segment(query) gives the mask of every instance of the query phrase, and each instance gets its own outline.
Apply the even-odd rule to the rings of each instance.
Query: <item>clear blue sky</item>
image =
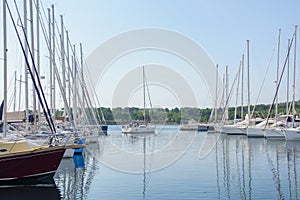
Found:
[[[203,47],[207,52],[215,64],[220,65],[220,72],[222,75],[227,64],[229,67],[230,82],[232,83],[233,77],[237,70],[242,54],[246,52],[246,40],[250,39],[251,102],[254,103],[270,59],[272,59],[267,79],[261,96],[259,102],[264,103],[270,103],[274,94],[274,86],[276,63],[276,50],[272,58],[273,50],[276,46],[277,41],[278,29],[282,29],[281,40],[281,47],[280,66],[283,67],[283,61],[287,46],[287,39],[291,37],[293,33],[295,24],[300,25],[300,17],[299,13],[300,1],[296,0],[278,1],[280,0],[268,0],[262,1],[256,0],[248,1],[228,0],[230,1],[202,0],[189,0],[185,1],[173,0],[152,1],[146,0],[126,0],[128,1],[116,0],[109,1],[97,0],[82,1],[74,0],[42,0],[44,8],[49,7],[54,3],[58,22],[60,13],[64,16],[65,26],[69,31],[72,42],[78,44],[82,42],[85,56],[88,56],[97,47],[110,38],[123,32],[146,27],[155,27],[173,30],[181,33],[189,37]],[[286,100],[284,87],[280,93],[280,101]],[[298,29],[298,45],[297,62],[300,63],[299,33]],[[299,66],[296,73],[299,78]],[[297,97],[299,97],[299,88],[297,88]]]

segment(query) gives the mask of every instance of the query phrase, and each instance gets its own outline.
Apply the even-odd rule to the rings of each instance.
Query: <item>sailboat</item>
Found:
[[[144,107],[143,112],[144,124],[135,123],[131,123],[127,125],[123,125],[122,128],[122,133],[155,133],[155,129],[156,127],[155,125],[151,125],[148,121],[147,123],[146,116],[145,93],[146,86],[145,75],[145,71],[144,66],[142,67],[143,73],[143,91]]]
[[[290,128],[288,127],[288,123],[289,119],[293,119],[290,121],[294,122],[295,121],[294,117],[295,111],[295,88],[296,82],[295,84],[296,64],[295,56],[296,54],[296,41],[297,29],[297,25],[295,25],[295,31],[294,35],[290,41],[289,41],[287,54],[285,60],[284,65],[281,72],[276,89],[275,96],[271,105],[268,115],[267,120],[270,118],[270,114],[272,110],[274,103],[274,102],[278,95],[278,92],[282,77],[286,67],[289,60],[289,58],[291,47],[294,40],[294,76],[293,80],[294,84],[293,89],[293,101],[292,116],[286,115],[283,120],[277,120],[278,116],[274,116],[277,117],[276,120],[275,127],[268,129],[266,129],[266,132],[265,137],[268,139],[277,139],[296,140],[300,140],[300,134],[299,129],[294,127],[294,123],[292,123],[292,127]]]
[[[64,153],[67,148],[79,148],[83,145],[60,145],[57,140],[55,128],[54,124],[49,114],[49,109],[41,85],[40,81],[37,75],[37,72],[31,50],[30,52],[32,61],[32,69],[31,67],[24,49],[16,24],[9,6],[8,2],[5,0],[3,2],[3,26],[4,28],[3,33],[4,59],[4,95],[3,118],[3,137],[0,141],[0,185],[9,184],[46,183],[53,182],[53,177],[62,159]],[[31,146],[28,140],[17,138],[7,137],[7,50],[6,8],[8,10],[11,19],[24,55],[28,71],[31,77],[40,102],[44,110],[48,124],[52,132],[48,145],[42,146]],[[27,38],[25,38],[27,47],[29,46]]]

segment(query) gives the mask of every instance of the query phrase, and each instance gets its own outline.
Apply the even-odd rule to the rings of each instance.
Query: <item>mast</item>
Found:
[[[77,96],[76,94],[77,90],[77,86],[76,81],[74,81],[75,80],[76,80],[77,71],[76,68],[77,68],[76,63],[76,58],[75,45],[73,45],[73,52],[72,61],[73,75],[72,75],[73,77],[73,119],[75,124],[76,124],[77,118]]]
[[[280,46],[280,39],[281,29],[279,29],[278,38],[278,43],[277,58],[277,68],[276,83],[276,88],[278,87],[279,71],[279,62]],[[278,94],[276,97],[275,111],[275,115],[278,115]]]
[[[236,122],[237,111],[238,97],[239,88],[240,74],[241,62],[240,60],[240,65],[238,71],[238,81],[236,91],[236,102],[234,114],[234,125]]]
[[[25,112],[26,128],[27,131],[28,127],[28,123],[29,105],[29,99],[28,101],[29,96],[28,91],[29,93],[28,82],[28,73],[27,64],[25,60]],[[24,1],[24,18],[23,23],[24,21],[24,28],[23,26],[24,32],[24,42],[26,45],[27,31],[27,1]],[[25,45],[25,57],[29,56],[28,55],[28,47],[29,46]]]
[[[289,73],[290,68],[289,70],[290,66],[289,68],[290,61],[290,57],[288,53],[287,68],[287,93],[286,108],[286,115],[290,114],[289,113],[289,74],[290,72]],[[288,39],[288,47],[290,43],[290,39]]]
[[[226,107],[225,94],[225,89],[226,85],[225,78],[225,74],[223,74],[223,81],[222,79],[223,87],[222,91],[223,89],[222,94],[222,102],[223,110],[222,108],[223,116],[226,111]],[[226,122],[226,118],[224,121]]]
[[[4,51],[3,51],[4,69],[4,101],[3,118],[3,129],[4,137],[6,137],[7,130],[6,125],[7,127],[7,37],[6,20],[6,0],[3,0],[3,47]]]
[[[49,61],[50,75],[49,73],[50,77],[50,111],[51,117],[53,120],[52,116],[53,110],[53,94],[52,90],[53,86],[53,66],[52,61],[53,63],[52,56],[52,42],[51,31],[52,33],[51,28],[51,11],[49,7],[48,10],[48,23],[49,39],[49,55],[50,63]]]
[[[143,104],[144,116],[144,123],[146,126],[146,108],[144,107],[146,107],[145,103],[146,105],[145,100],[145,76],[144,65],[142,69],[143,69],[143,98],[144,106]]]
[[[85,101],[84,86],[84,81],[83,66],[83,56],[82,49],[82,45],[80,42],[80,52],[81,64],[80,62],[81,66],[81,79],[82,85],[81,83],[82,97],[82,105],[83,103],[82,108],[84,113],[85,111]]]
[[[53,4],[51,5],[52,9],[52,45],[53,43],[52,48],[52,59],[54,69],[56,67],[55,58],[55,21],[54,10],[54,6]],[[55,70],[51,71],[53,72],[52,79],[53,77],[53,97],[52,95],[53,101],[53,121],[55,121],[56,113],[56,105],[55,100],[56,102],[55,93],[56,95],[55,88]]]
[[[244,96],[243,98],[244,87],[243,82],[244,84],[244,53],[242,56],[242,70],[241,85],[241,119],[244,119],[244,104],[243,106],[244,102],[243,103]]]
[[[215,98],[215,124],[217,121],[217,111],[218,107],[217,103],[218,99],[218,65],[216,65],[216,88],[214,89],[216,89],[215,93],[216,91]]]
[[[248,108],[248,124],[249,126],[250,118],[251,118],[250,113],[250,72],[249,67],[250,69],[249,52],[249,40],[247,40],[247,70],[248,86],[248,96],[247,100]]]
[[[30,0],[30,16],[31,38],[31,48],[32,56],[32,60],[34,60],[34,33],[33,16],[33,0]],[[31,84],[33,85],[32,89],[33,101],[33,109],[34,131],[35,132],[37,131],[36,116],[36,93],[34,85],[35,84]],[[33,83],[35,80],[35,74],[34,72],[32,79],[33,77]],[[33,64],[32,67],[32,71],[35,71],[34,66]]]
[[[64,40],[64,29],[63,16],[61,15],[60,14],[61,18],[61,51],[62,67],[62,72],[63,84],[63,88],[64,92],[63,90],[64,95],[66,95],[66,76],[65,61],[65,57]],[[64,105],[64,110],[63,114],[64,118],[64,124],[66,128],[66,108],[67,110],[65,103]]]
[[[227,122],[229,118],[228,115],[228,106],[229,108],[228,104],[229,100],[228,102],[229,94],[228,95],[229,88],[229,84],[228,65],[226,65],[225,81],[225,96],[226,94],[225,98],[226,96],[225,100],[226,104],[225,106],[226,106],[225,115],[225,119]]]
[[[41,78],[40,75],[40,40],[39,42],[40,38],[39,31],[40,25],[39,27],[40,21],[39,15],[40,13],[39,0],[37,0],[36,5],[37,12],[36,15],[36,32],[37,48],[37,52],[36,50],[37,56],[37,69],[38,75],[39,77],[37,78]],[[37,111],[39,121],[40,119],[40,103],[38,103],[38,104],[37,107],[38,105]],[[40,130],[40,123],[38,123],[38,130]]]
[[[294,117],[296,113],[295,110],[295,94],[296,78],[296,43],[297,29],[297,25],[295,25],[294,40],[295,40],[294,43],[294,69],[293,84],[293,101],[292,106],[293,122],[293,128],[294,126]]]
[[[70,45],[69,42],[69,36],[68,31],[66,31],[67,43],[67,55],[68,71],[68,92],[69,106],[71,106],[71,70],[70,61],[69,46]],[[69,116],[69,121],[72,121],[72,115]]]

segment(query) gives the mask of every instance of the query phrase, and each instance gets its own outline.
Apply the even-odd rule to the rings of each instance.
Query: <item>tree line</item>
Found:
[[[96,108],[97,116],[101,116],[101,113],[103,113],[105,119],[108,124],[116,124],[114,123],[122,124],[129,123],[133,121],[140,122],[144,121],[144,115],[147,122],[157,123],[155,124],[163,123],[176,124],[185,123],[189,120],[193,119],[193,120],[205,123],[209,121],[212,115],[212,108],[206,108],[202,109],[193,107],[173,108],[160,108],[146,109],[145,112],[142,108],[132,107],[127,107],[123,108],[119,107],[113,108],[106,107]],[[270,104],[260,104],[256,105],[253,113],[253,117],[257,117],[266,118],[270,109]],[[278,103],[278,114],[286,114],[286,103]],[[228,114],[230,120],[234,119],[235,107],[228,107]],[[295,104],[296,113],[300,113],[300,101],[297,101]],[[236,114],[237,118],[241,118],[241,107],[237,107]],[[274,117],[275,113],[275,105],[270,113],[270,117]],[[248,108],[244,105],[243,110],[244,117],[247,112]],[[224,111],[223,109],[218,109],[218,113],[222,115]],[[288,109],[291,114],[291,107],[289,103]],[[250,107],[251,113],[254,107],[252,104]],[[99,117],[99,122],[103,123]]]

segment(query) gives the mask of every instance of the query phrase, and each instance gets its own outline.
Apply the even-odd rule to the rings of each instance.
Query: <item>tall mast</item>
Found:
[[[239,86],[240,77],[241,61],[240,62],[240,63],[238,71],[238,79],[236,91],[236,102],[234,116],[234,123],[236,123],[237,110],[238,100]]]
[[[82,105],[83,103],[82,108],[84,113],[85,111],[84,112],[85,108],[85,101],[84,86],[84,81],[83,66],[83,56],[82,49],[82,45],[80,42],[80,52],[81,64],[80,62],[81,66],[81,81],[82,85],[81,83],[82,88],[81,86],[82,94]]]
[[[69,106],[71,106],[71,75],[72,77],[71,72],[70,60],[69,47],[69,36],[68,31],[66,31],[67,43],[67,55],[68,71],[68,90]],[[70,114],[69,118],[70,122],[72,120],[72,116]]]
[[[226,105],[225,115],[225,119],[227,122],[229,118],[228,117],[228,109],[229,105],[228,104],[229,100],[228,102],[229,94],[228,95],[229,87],[229,79],[228,75],[229,77],[228,70],[228,65],[226,65],[225,81],[225,96],[226,94],[225,98],[226,96],[225,100],[226,104],[225,107]]]
[[[3,51],[4,69],[4,101],[3,118],[3,129],[4,137],[6,137],[6,133],[7,117],[7,37],[6,20],[6,0],[3,0],[3,47],[4,51]]]
[[[223,78],[222,82],[223,84],[222,99],[223,113],[225,113],[226,109],[225,93],[226,82],[225,79],[225,74],[223,74]]]
[[[289,77],[290,71],[289,73],[290,69],[289,70],[290,66],[289,68],[290,60],[290,56],[288,53],[287,68],[287,93],[286,108],[286,115],[290,114],[289,113]],[[290,39],[288,39],[288,46],[289,48],[290,40]]]
[[[280,46],[280,39],[281,29],[279,29],[278,38],[278,43],[277,58],[277,68],[276,83],[276,87],[277,89],[279,82],[278,84],[279,78],[279,62]],[[275,111],[275,115],[279,114],[278,113],[278,94],[276,97]]]
[[[250,118],[251,118],[250,113],[250,72],[249,67],[250,69],[249,53],[249,40],[247,40],[247,69],[248,85],[248,96],[247,100],[248,108],[248,124],[249,126]]]
[[[52,42],[51,31],[52,33],[51,28],[51,11],[49,7],[48,9],[48,23],[49,39],[49,59],[50,63],[49,61],[50,75],[49,73],[50,77],[50,110],[51,116],[52,118],[53,110],[53,90],[52,92],[53,84],[53,68],[52,51]]]
[[[216,89],[215,93],[216,91],[215,96],[215,124],[217,121],[217,117],[218,103],[218,65],[216,65],[216,88],[214,89]]]
[[[72,60],[73,76],[72,74],[73,78],[73,83],[72,81],[73,85],[73,119],[76,126],[77,120],[77,94],[76,96],[77,90],[77,82],[75,81],[77,77],[75,76],[77,76],[77,72],[76,59],[75,45],[73,45],[73,53]]]
[[[37,56],[37,67],[38,75],[39,77],[37,78],[41,78],[40,75],[40,40],[39,42],[40,38],[39,33],[40,29],[39,31],[40,25],[39,27],[40,21],[39,15],[40,13],[39,0],[37,0],[36,5],[36,10],[37,8],[36,15],[36,32],[37,48],[37,52],[36,50]],[[38,118],[40,121],[40,103],[38,103],[37,114],[38,112]],[[38,130],[40,130],[40,123],[38,123]]]
[[[54,6],[53,4],[51,5],[52,9],[52,56],[53,68],[57,67],[56,66],[55,59],[55,21],[54,10]],[[55,100],[56,102],[55,93],[56,95],[55,88],[55,70],[53,70],[53,76],[52,74],[53,80],[53,97],[52,95],[53,101],[53,119],[55,122],[56,112],[56,104]]]
[[[146,108],[144,107],[146,107],[145,103],[146,105],[145,100],[145,76],[144,65],[142,69],[143,69],[143,98],[144,106],[143,104],[144,109],[143,107],[144,111],[144,123],[146,126]]]
[[[65,60],[65,56],[64,39],[64,28],[63,17],[61,14],[61,52],[62,66],[62,70],[63,86],[63,94],[66,95],[66,77]],[[64,118],[64,123],[66,127],[66,108],[67,110],[65,103],[64,105],[64,110],[63,114]]]
[[[28,82],[28,73],[27,64],[25,60],[25,112],[26,128],[27,131],[28,127],[28,122],[29,106],[29,102],[28,97],[29,99],[28,91],[29,93]],[[25,54],[26,58],[28,55],[28,45],[26,45],[27,35],[27,1],[23,1],[24,3],[24,18],[23,23],[24,21],[24,28],[23,26],[24,32]]]
[[[33,0],[30,0],[30,18],[31,36],[31,44],[32,60],[34,60],[34,49],[35,51],[34,44],[34,33],[33,16]],[[31,84],[34,86],[32,86],[33,104],[33,112],[34,128],[34,132],[38,131],[37,130],[36,117],[36,91],[34,85],[35,84]],[[34,83],[35,79],[35,74],[37,73],[33,73],[33,77],[32,78]],[[32,69],[30,69],[34,72],[35,71],[34,66],[35,65],[32,65]]]
[[[244,82],[244,53],[242,56],[242,70],[241,85],[241,119],[245,118],[244,117],[244,107],[243,103],[244,104],[243,100],[244,100],[243,94],[244,90],[244,84],[243,86]]]
[[[293,84],[293,96],[292,111],[293,116],[296,116],[294,115],[296,114],[295,107],[295,94],[296,78],[296,43],[297,29],[297,25],[295,25],[294,40],[294,69]],[[294,117],[293,118],[293,127],[294,125]]]

